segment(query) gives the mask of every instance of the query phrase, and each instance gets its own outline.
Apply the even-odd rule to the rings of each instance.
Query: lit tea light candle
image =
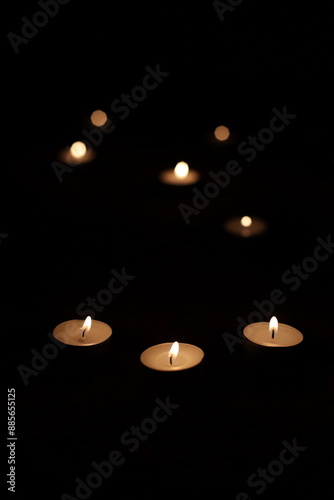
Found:
[[[201,175],[196,170],[190,169],[189,170],[189,166],[186,162],[182,161],[178,162],[174,169],[165,170],[160,173],[159,177],[162,182],[166,184],[177,185],[186,185],[193,184],[199,181]]]
[[[68,164],[82,164],[87,163],[91,161],[95,158],[95,154],[92,148],[88,148],[84,142],[80,141],[75,141],[71,146],[71,147],[64,150],[59,153],[59,159],[63,161]]]
[[[303,341],[303,336],[300,331],[286,324],[278,323],[277,319],[274,315],[269,322],[263,322],[253,323],[245,327],[243,331],[245,337],[252,342],[256,344],[268,347],[288,347],[297,345]]]
[[[245,237],[257,236],[263,233],[267,230],[267,226],[266,222],[262,219],[258,217],[251,217],[246,215],[241,217],[234,217],[225,221],[223,228],[228,232],[235,235]]]
[[[84,322],[79,319],[69,320],[57,325],[53,332],[53,336],[59,341],[65,344],[75,346],[91,346],[99,344],[107,340],[112,335],[112,328],[107,324],[97,320],[93,320],[88,315]]]
[[[196,346],[191,344],[174,342],[169,342],[152,346],[143,352],[140,357],[141,362],[147,367],[159,371],[179,371],[188,369],[194,367],[200,363],[204,356],[203,350]]]

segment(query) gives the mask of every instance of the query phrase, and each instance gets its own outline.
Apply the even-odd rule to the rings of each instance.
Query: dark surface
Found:
[[[2,328],[6,342],[2,355],[4,398],[8,387],[16,388],[16,498],[60,499],[65,492],[75,497],[76,477],[84,481],[94,469],[92,463],[107,460],[111,450],[119,450],[126,460],[91,494],[91,498],[187,498],[196,493],[209,498],[235,498],[243,491],[251,498],[323,498],[332,488],[333,466],[333,254],[302,280],[296,290],[282,279],[282,274],[312,256],[319,239],[333,235],[333,187],[331,37],[326,7],[291,6],[289,2],[243,2],[221,22],[211,3],[110,5],[110,13],[102,2],[81,4],[72,0],[16,54],[5,39],[4,128],[0,233],[9,235],[0,240]],[[85,350],[65,348],[25,384],[16,367],[31,367],[32,348],[41,353],[50,340],[48,335],[59,322],[78,317],[77,307],[89,296],[95,298],[111,279],[111,270],[124,268],[135,279],[95,316],[111,325],[113,333],[108,343]],[[287,299],[271,313],[304,333],[304,341],[297,348],[272,350],[241,343],[230,352],[222,334],[237,332],[239,316],[248,323],[257,301],[267,300],[274,289],[280,289]],[[213,172],[222,171],[233,158],[243,169],[187,226],[178,209],[180,203],[192,204],[193,188],[177,188],[160,185],[157,174],[183,160],[203,174],[198,188],[202,193]],[[117,128],[96,147],[96,160],[67,173],[60,184],[51,165],[60,149],[81,138],[92,109],[104,108]],[[204,361],[196,368],[183,373],[163,374],[147,370],[140,362],[140,353],[151,345],[175,340],[195,344],[205,351]],[[109,109],[112,102],[141,83],[148,67],[159,65],[169,75],[124,121]],[[285,108],[297,117],[251,162],[237,150],[239,144],[268,125],[275,109]],[[278,458],[285,440],[307,448],[261,493],[247,483],[249,476]],[[133,451],[120,440],[123,434],[152,416],[158,399],[180,405]],[[239,238],[225,233],[221,225],[228,217],[245,213],[265,218],[269,231],[255,238]],[[4,32],[20,32],[21,16],[33,17],[38,3],[26,2],[9,7]],[[227,143],[216,144],[211,137],[214,127],[222,123],[230,127],[232,135]]]

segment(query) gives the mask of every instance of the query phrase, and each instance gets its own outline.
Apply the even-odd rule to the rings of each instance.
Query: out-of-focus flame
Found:
[[[177,178],[182,179],[183,179],[188,176],[189,171],[189,167],[187,163],[182,161],[178,163],[177,164],[174,169],[174,172]]]
[[[225,126],[221,125],[223,126],[217,126],[215,130],[214,131],[215,138],[220,141],[225,141],[229,137],[230,133],[229,129]]]
[[[92,124],[96,126],[103,126],[107,121],[107,115],[104,111],[100,110],[95,110],[91,115],[90,119],[91,119]]]
[[[83,142],[79,141],[73,143],[70,149],[70,154],[71,154],[73,158],[78,159],[83,158],[85,155],[87,151],[87,147],[86,146]]]
[[[251,226],[253,221],[252,221],[251,217],[247,216],[245,216],[241,218],[240,222],[243,227],[247,228]]]

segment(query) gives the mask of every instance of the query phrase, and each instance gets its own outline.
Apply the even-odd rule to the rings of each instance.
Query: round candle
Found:
[[[288,347],[296,345],[303,341],[303,336],[301,332],[293,327],[282,323],[278,323],[276,318],[274,317],[268,322],[259,322],[251,324],[245,327],[243,331],[246,338],[252,342],[259,345],[269,347]]]
[[[202,360],[204,356],[203,350],[196,346],[191,344],[174,342],[175,343],[169,342],[152,346],[143,352],[140,357],[141,362],[147,367],[159,371],[163,371],[172,372],[184,370],[191,368],[199,364]]]
[[[200,174],[196,170],[190,169],[186,162],[181,161],[176,165],[174,169],[165,170],[160,173],[159,177],[162,182],[166,184],[177,185],[189,185],[198,182],[200,178]]]
[[[56,326],[56,327],[53,331],[53,336],[59,341],[68,345],[84,347],[87,346],[91,346],[99,344],[107,340],[112,335],[112,328],[107,324],[97,320],[92,320],[88,316],[85,321],[81,319],[76,319],[63,322]]]
[[[63,150],[59,153],[59,159],[63,161],[68,164],[72,164],[75,165],[87,163],[91,161],[95,158],[95,154],[92,148],[87,148],[86,144],[80,141],[76,141],[78,142],[73,143],[70,148]]]
[[[255,236],[261,234],[266,231],[267,225],[265,221],[260,218],[256,217],[242,216],[244,217],[234,217],[227,220],[224,224],[224,229],[230,233],[238,236],[247,237]]]

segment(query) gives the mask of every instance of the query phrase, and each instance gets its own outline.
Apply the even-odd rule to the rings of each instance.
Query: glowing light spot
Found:
[[[188,175],[189,171],[189,167],[187,163],[182,161],[175,166],[174,171],[176,177],[180,179],[184,179]]]
[[[79,141],[73,143],[70,149],[70,152],[73,158],[78,159],[83,158],[87,152],[87,148],[85,144],[83,142]]]
[[[247,216],[245,216],[241,218],[240,222],[243,227],[250,227],[252,225],[252,221],[251,217]]]
[[[91,115],[90,119],[91,119],[92,124],[96,126],[102,126],[106,123],[108,118],[106,113],[104,111],[100,110],[95,110]]]
[[[227,140],[230,135],[230,132],[228,128],[224,126],[219,126],[215,128],[214,134],[217,140],[222,141],[223,141]]]

